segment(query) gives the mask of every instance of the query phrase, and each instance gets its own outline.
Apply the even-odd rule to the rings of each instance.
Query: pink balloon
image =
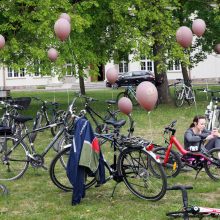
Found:
[[[193,21],[192,25],[192,29],[193,33],[197,35],[199,37],[201,37],[204,33],[206,29],[206,25],[204,20],[200,19],[197,19]]]
[[[56,61],[57,57],[58,57],[58,53],[56,49],[52,48],[51,47],[48,51],[48,58],[52,61]]]
[[[126,97],[122,97],[118,102],[118,107],[121,112],[128,115],[129,114],[132,112],[132,107],[133,109],[132,103],[130,99]]]
[[[68,38],[69,35],[71,30],[71,26],[69,22],[65,19],[64,18],[60,18],[55,22],[54,29],[55,33],[58,38],[62,41],[63,41]]]
[[[189,47],[192,43],[193,35],[191,30],[189,30],[191,29],[185,26],[183,26],[179,28],[176,33],[176,39],[179,44],[183,47],[185,48]]]
[[[149,111],[153,110],[158,99],[158,93],[156,88],[155,85],[150,82],[146,81],[145,81],[141,83],[137,86],[136,93],[136,97],[139,104],[145,109]]]
[[[111,68],[109,68],[106,73],[106,77],[108,81],[112,84],[114,84],[118,78],[118,71],[113,67]]]
[[[65,19],[70,23],[71,21],[71,17],[66,13],[62,13],[60,16],[60,18],[64,18]]]
[[[5,40],[4,36],[0,35],[0,49],[2,49],[5,45]]]
[[[216,44],[214,48],[214,51],[218,54],[220,54],[220,44]]]

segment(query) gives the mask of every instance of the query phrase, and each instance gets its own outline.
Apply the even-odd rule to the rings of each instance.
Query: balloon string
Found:
[[[54,90],[54,102],[56,102],[55,91],[55,87]]]
[[[152,140],[153,138],[152,126],[150,114],[152,112],[150,111],[146,114],[148,114],[148,118],[149,126],[150,130],[151,138]]]
[[[68,107],[70,105],[69,94],[69,89],[67,87],[67,95],[68,103]]]

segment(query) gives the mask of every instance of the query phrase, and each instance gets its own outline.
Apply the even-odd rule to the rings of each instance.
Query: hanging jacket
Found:
[[[94,174],[98,172],[99,179],[98,182],[102,185],[105,181],[105,177],[104,160],[98,143],[98,139],[95,136],[93,130],[89,121],[84,118],[80,118],[75,122],[73,143],[71,148],[69,157],[67,165],[67,176],[74,189],[72,197],[72,205],[78,204],[85,195],[85,179],[88,170]]]

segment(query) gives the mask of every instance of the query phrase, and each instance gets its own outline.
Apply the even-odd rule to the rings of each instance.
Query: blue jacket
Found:
[[[98,143],[98,139],[95,136],[93,130],[89,121],[84,118],[80,118],[75,122],[74,135],[73,142],[68,161],[67,166],[67,176],[69,180],[73,187],[72,204],[73,205],[79,204],[81,200],[85,195],[85,183],[84,181],[87,174],[88,168],[91,173],[99,173],[99,178],[98,182],[102,184],[105,182],[105,177],[104,160]]]

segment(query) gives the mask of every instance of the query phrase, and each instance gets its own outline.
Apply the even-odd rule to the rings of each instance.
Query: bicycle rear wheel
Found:
[[[184,91],[181,90],[176,90],[174,94],[175,96],[175,104],[177,107],[181,107],[183,105],[184,99],[182,92]]]
[[[73,189],[73,187],[69,181],[69,180],[66,173],[67,162],[69,157],[71,147],[67,147],[60,151],[54,158],[51,163],[49,171],[50,177],[53,183],[60,189],[64,191],[72,191]],[[94,175],[87,175],[85,178],[85,184],[86,182],[85,188],[87,189],[89,188],[96,183],[96,179],[95,179]]]
[[[33,129],[33,130],[37,129],[41,127],[42,119],[43,119],[43,115],[39,112],[37,112],[36,118],[34,122]],[[37,136],[37,132],[33,132],[30,134],[30,138],[32,142],[34,142]]]
[[[124,182],[127,187],[133,194],[142,199],[155,201],[160,200],[164,196],[166,192],[167,184],[166,176],[162,167],[160,163],[159,163],[149,154],[142,149],[136,148],[127,148],[120,153],[117,164],[119,175],[122,176]],[[159,177],[152,171],[151,166],[154,166],[154,169],[157,169],[157,174],[161,175]]]
[[[195,92],[191,87],[188,92],[188,98],[186,100],[190,106],[192,104],[195,102]]]
[[[66,112],[63,110],[59,110],[51,121],[50,124],[55,123],[63,122],[62,121]],[[51,130],[51,134],[54,136],[57,134],[60,129],[61,126],[55,126],[57,127],[52,127]]]
[[[175,177],[180,173],[182,165],[181,160],[177,153],[171,149],[168,161],[165,165],[163,162],[165,157],[165,155],[167,148],[163,147],[158,147],[153,150],[155,154],[159,156],[161,161],[162,161],[162,165],[167,176],[168,177]]]
[[[21,142],[17,144],[15,144],[19,141],[13,137],[9,136],[3,137],[5,136],[1,136],[0,139],[0,180],[14,180],[19,178],[24,174],[28,167],[29,163],[27,155],[26,156],[27,149],[23,143]]]
[[[215,148],[213,149],[208,152],[211,156],[213,162],[209,161],[207,161],[204,165],[205,170],[208,176],[212,179],[216,181],[219,181],[220,179],[220,148]]]

